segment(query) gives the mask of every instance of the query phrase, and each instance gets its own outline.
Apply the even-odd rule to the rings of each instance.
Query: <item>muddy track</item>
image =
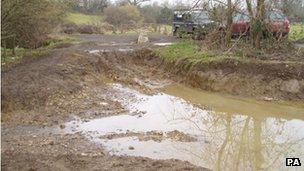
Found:
[[[119,48],[125,48],[130,45],[100,45],[101,42],[95,42],[84,38],[85,42],[54,50],[50,55],[36,59],[32,59],[12,67],[3,69],[2,74],[2,133],[1,168],[4,170],[114,170],[156,170],[160,169],[165,170],[207,170],[203,168],[195,166],[189,163],[176,160],[155,160],[143,157],[113,156],[104,150],[102,146],[93,144],[80,134],[58,134],[46,130],[52,130],[53,127],[60,127],[65,122],[71,120],[76,117],[83,119],[99,118],[114,115],[118,115],[126,111],[119,102],[111,100],[113,96],[121,96],[112,89],[106,85],[106,82],[116,80],[132,84],[139,89],[152,93],[149,88],[145,89],[143,85],[137,83],[129,77],[137,75],[139,80],[144,77],[148,78],[150,76],[143,73],[146,67],[127,67],[128,54],[124,53],[115,53],[99,55],[92,55],[86,51],[97,48],[104,48],[112,50]],[[131,40],[133,44],[133,37],[126,37],[127,41]],[[120,60],[124,61],[124,65],[120,65]],[[94,39],[100,40],[100,36]]]
[[[163,61],[152,52],[153,42],[161,42],[172,41],[172,38],[162,37],[154,37],[151,43],[144,45],[134,45],[134,36],[123,38],[119,37],[85,36],[84,42],[54,50],[50,55],[33,60],[26,61],[16,66],[4,69],[2,73],[2,149],[2,170],[110,170],[114,169],[163,170],[207,170],[186,162],[175,160],[155,160],[141,157],[117,156],[111,156],[103,147],[91,143],[81,134],[59,134],[51,131],[53,127],[64,129],[64,123],[77,118],[85,121],[89,119],[118,115],[128,112],[121,103],[114,99],[124,98],[123,94],[108,86],[109,82],[118,82],[133,88],[145,94],[154,94],[159,92],[158,87],[162,85],[174,82],[180,82],[207,90],[260,98],[264,97],[291,100],[304,100],[303,77],[303,64],[281,64],[241,63],[231,60],[220,63],[200,64],[191,68],[187,68],[185,62],[171,63]],[[128,133],[135,136],[141,136],[146,140],[163,139],[153,133],[145,135]],[[294,87],[292,93],[288,87],[290,80],[297,80],[290,83],[301,87]],[[112,137],[123,137],[128,135],[120,134]],[[287,83],[287,89],[281,87]],[[187,135],[182,136],[188,141]]]

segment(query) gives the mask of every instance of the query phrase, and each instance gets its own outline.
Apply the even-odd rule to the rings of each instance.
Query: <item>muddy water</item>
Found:
[[[191,88],[179,85],[175,85],[173,86],[169,86],[163,89],[163,92],[171,95],[180,97],[192,103],[205,106],[212,109],[218,112],[224,112],[228,114],[235,114],[248,115],[254,117],[262,117],[260,118],[270,117],[290,119],[299,119],[304,120],[304,103],[292,103],[282,102],[278,103],[263,101],[259,101],[252,99],[245,98],[241,99],[228,95],[217,94]]]
[[[66,131],[78,132],[80,131],[93,141],[102,144],[112,155],[121,155],[142,156],[157,159],[168,159],[173,158],[188,161],[194,164],[212,169],[219,170],[286,170],[285,161],[285,157],[298,157],[304,160],[304,109],[303,105],[266,103],[247,99],[237,99],[195,90],[180,86],[170,86],[163,89],[163,93],[159,93],[154,95],[146,95],[132,89],[124,87],[118,84],[112,84],[113,88],[118,92],[113,98],[123,104],[130,112],[121,115],[87,121],[76,120],[66,124]],[[186,135],[196,140],[194,141],[184,141],[181,135]],[[153,138],[144,139],[152,133],[162,138],[153,139]],[[300,170],[304,168],[295,168]]]

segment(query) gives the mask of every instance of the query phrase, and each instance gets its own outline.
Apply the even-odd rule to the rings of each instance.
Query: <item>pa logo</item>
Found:
[[[286,158],[286,166],[301,166],[301,163],[299,158]]]

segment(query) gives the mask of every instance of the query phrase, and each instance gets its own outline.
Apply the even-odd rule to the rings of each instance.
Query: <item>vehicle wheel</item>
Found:
[[[177,36],[177,32],[178,28],[175,28],[173,32],[173,36]]]
[[[225,39],[226,35],[225,30],[223,29],[219,29],[219,34],[221,39]]]
[[[196,40],[200,40],[201,38],[201,36],[199,32],[194,30],[193,34],[192,35],[192,39]]]
[[[178,32],[176,33],[178,38],[182,38],[183,36],[183,34],[181,30],[180,29],[176,31]]]
[[[283,36],[283,37],[286,41],[287,39],[288,41],[289,35],[288,33],[284,33]]]
[[[176,28],[173,32],[173,36],[175,36],[179,38],[182,38],[182,33],[180,28]]]

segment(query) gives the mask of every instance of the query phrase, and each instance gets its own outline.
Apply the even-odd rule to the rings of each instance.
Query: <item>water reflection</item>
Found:
[[[76,121],[67,123],[67,130],[81,131],[93,140],[101,144],[113,154],[118,155],[124,155],[141,156],[159,159],[167,159],[174,158],[188,161],[196,165],[198,165],[216,170],[286,170],[285,161],[285,157],[297,157],[304,159],[303,150],[304,152],[304,124],[303,119],[304,109],[300,106],[279,105],[270,103],[266,104],[257,102],[226,99],[222,97],[195,92],[185,93],[185,89],[179,89],[174,96],[162,93],[151,96],[145,95],[133,90],[117,85],[112,87],[121,93],[116,99],[129,109],[130,113],[122,115],[98,119],[87,122]],[[175,130],[183,133],[198,139],[194,142],[180,141],[174,137],[162,139],[160,142],[152,139],[143,140],[138,136],[153,131],[162,132],[163,137],[168,137],[168,132]],[[206,105],[212,109],[208,110],[196,107],[191,100],[196,100],[196,104]],[[175,96],[183,96],[184,92],[190,100],[186,98],[179,98]],[[289,115],[285,117],[281,117],[280,111]],[[103,138],[113,134],[120,135],[109,138]],[[208,102],[208,98],[212,97],[212,102]],[[229,102],[232,104],[233,108],[229,108]],[[130,146],[135,148],[130,150]]]
[[[202,129],[205,135],[208,134],[212,144],[204,149],[201,153],[201,157],[202,161],[210,161],[207,163],[214,163],[211,167],[215,170],[276,170],[281,169],[286,170],[285,161],[285,157],[298,157],[303,158],[304,140],[303,142],[304,135],[302,130],[304,130],[303,121],[297,120],[293,120],[289,121],[280,119],[243,116],[238,116],[229,114],[225,114],[221,116],[214,116],[213,121],[209,123],[210,125],[209,129],[205,130]]]

